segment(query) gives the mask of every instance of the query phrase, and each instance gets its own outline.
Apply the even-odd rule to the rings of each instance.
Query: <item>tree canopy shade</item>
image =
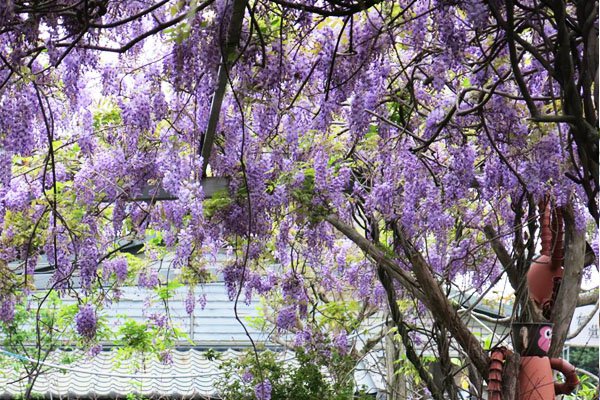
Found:
[[[229,245],[234,261],[223,270],[232,298],[280,292],[279,328],[316,341],[319,335],[309,332],[310,298],[329,302],[336,296],[360,295],[366,305],[388,307],[409,358],[436,400],[456,392],[453,382],[435,383],[413,349],[411,310],[397,305],[399,297],[415,300],[411,307],[430,312],[435,322],[428,332],[439,349],[442,368],[452,369],[447,352],[451,341],[467,358],[474,377],[486,379],[489,357],[446,295],[459,280],[484,293],[505,276],[515,292],[515,319],[542,319],[530,306],[523,281],[539,240],[539,202],[548,201],[563,211],[565,222],[565,273],[552,318],[555,325],[552,353],[560,352],[578,296],[583,269],[593,262],[598,222],[598,11],[596,2],[549,0],[414,0],[410,1],[366,0],[261,0],[157,1],[66,0],[37,2],[7,1],[0,3],[0,221],[1,321],[10,325],[15,302],[26,302],[38,255],[46,255],[55,269],[52,289],[82,299],[75,329],[93,341],[94,310],[112,298],[110,289],[124,282],[128,266],[119,249],[119,239],[152,237],[145,252],[158,259],[169,249],[175,252],[174,266],[184,270],[188,285],[204,282],[207,256]],[[228,189],[207,199],[201,181],[207,177],[228,178]],[[150,187],[171,194],[172,201],[138,200]],[[134,271],[141,285],[153,286],[156,279],[139,269]],[[268,274],[268,263],[281,264],[280,274]],[[79,277],[84,294],[73,291],[73,277]],[[506,368],[507,382],[516,369]],[[21,261],[18,269],[8,267],[15,260]]]

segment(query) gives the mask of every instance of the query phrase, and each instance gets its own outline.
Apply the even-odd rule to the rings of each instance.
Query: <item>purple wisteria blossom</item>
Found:
[[[246,369],[245,370],[242,376],[242,381],[245,383],[250,383],[254,379],[254,375],[252,374],[250,370]]]
[[[0,297],[0,321],[7,323],[11,323],[14,317],[16,299],[11,295],[5,296]]]
[[[196,300],[195,301],[195,296],[193,290],[190,290],[188,293],[184,302],[185,303],[185,307],[186,313],[191,316],[194,312]]]
[[[79,310],[75,317],[76,331],[82,336],[87,339],[93,339],[96,334],[97,324],[97,320],[96,313],[93,307],[89,304],[85,304],[79,308]]]
[[[154,288],[158,286],[160,282],[158,275],[158,271],[154,270],[150,270],[152,271],[146,271],[142,272],[139,274],[138,283],[140,287],[150,288]]]
[[[339,354],[343,356],[347,354],[349,350],[349,346],[347,332],[343,331],[339,333],[334,337],[334,345],[337,350]]]
[[[172,365],[173,363],[173,356],[171,351],[165,350],[167,351],[164,351],[160,352],[158,356],[161,363],[165,365]]]
[[[296,314],[296,307],[290,306],[280,310],[277,316],[276,321],[277,327],[282,330],[288,330],[294,327],[297,319]]]
[[[254,389],[254,392],[257,400],[270,400],[271,398],[272,386],[269,380],[265,379],[264,381],[256,385]]]

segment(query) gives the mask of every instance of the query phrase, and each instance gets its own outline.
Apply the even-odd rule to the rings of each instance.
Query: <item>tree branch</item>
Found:
[[[120,26],[133,21],[142,17],[161,7],[170,1],[168,0],[163,0],[155,4],[148,8],[143,10],[140,12],[118,21],[113,22],[105,24],[98,24],[91,22],[89,24],[90,27],[95,28],[111,28]]]
[[[479,341],[472,333],[461,319],[457,311],[452,305],[441,289],[434,277],[428,264],[424,257],[404,235],[401,227],[396,225],[394,231],[400,245],[404,251],[405,255],[412,265],[417,281],[424,290],[424,302],[435,319],[447,329],[467,354],[483,378],[487,380],[489,364],[489,358],[483,349]]]
[[[574,338],[580,334],[587,325],[593,318],[594,316],[598,311],[600,303],[596,302],[594,309],[587,315],[584,321],[580,324],[576,330],[568,335],[566,339],[569,340]]]
[[[569,205],[564,208],[563,212],[565,227],[565,256],[564,263],[565,267],[562,281],[552,313],[552,321],[554,324],[552,343],[549,353],[549,357],[556,357],[560,355],[569,330],[571,321],[578,301],[578,294],[580,290],[586,249],[585,235],[585,231],[579,231],[576,227],[572,207]]]
[[[578,295],[577,306],[578,307],[595,304],[598,300],[599,296],[599,289],[597,288],[595,289],[589,290],[581,293]]]
[[[141,41],[170,27],[175,25],[192,15],[204,9],[214,2],[214,0],[208,0],[192,10],[178,16],[147,31],[133,39],[121,47],[117,48],[103,46],[89,45],[85,45],[77,46],[78,48],[82,48],[109,52],[120,53],[120,54],[124,53]],[[71,44],[57,44],[57,47],[68,47],[72,45]]]
[[[386,270],[382,267],[378,265],[378,273],[379,279],[386,291],[388,299],[388,303],[392,318],[400,336],[406,351],[406,355],[408,359],[418,372],[419,376],[425,383],[431,394],[434,399],[439,400],[443,400],[443,393],[434,380],[430,372],[424,366],[413,345],[409,335],[409,331],[404,321],[404,317],[399,308],[396,298],[395,287]]]
[[[388,271],[393,278],[399,281],[402,286],[404,287],[419,300],[424,300],[424,295],[414,278],[410,273],[404,270],[378,247],[368,240],[351,226],[340,220],[337,216],[331,215],[327,215],[324,219],[353,242],[371,258]]]
[[[283,0],[269,0],[273,3],[281,5],[285,7],[324,16],[335,16],[339,17],[352,15],[365,10],[379,3],[382,0],[377,0],[357,1],[355,5],[350,4],[344,9],[336,9],[328,10],[327,8],[308,5],[307,4],[299,3]]]
[[[491,246],[507,274],[512,287],[516,289],[520,286],[520,284],[518,272],[515,267],[515,264],[510,254],[506,249],[500,239],[500,236],[491,225],[486,225],[484,228],[484,233],[489,241]]]

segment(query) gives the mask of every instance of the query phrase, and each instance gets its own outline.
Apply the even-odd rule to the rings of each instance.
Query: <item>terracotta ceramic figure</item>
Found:
[[[564,360],[557,358],[549,358],[547,354],[550,348],[552,335],[552,324],[548,322],[537,322],[535,323],[513,323],[513,344],[515,351],[521,355],[518,382],[519,395],[517,400],[554,400],[556,395],[572,393],[579,383],[574,366]],[[527,275],[527,285],[530,297],[541,317],[550,320],[553,308],[564,271],[563,224],[561,211],[557,208],[551,223],[551,205],[549,200],[542,204],[541,238],[542,244],[541,255],[532,262]],[[501,400],[502,374],[503,363],[508,350],[502,347],[492,349],[490,370],[488,382],[488,400]],[[553,377],[553,369],[564,375],[564,383],[555,383]]]

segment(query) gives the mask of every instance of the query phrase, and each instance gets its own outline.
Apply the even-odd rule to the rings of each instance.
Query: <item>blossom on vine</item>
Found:
[[[265,379],[264,381],[256,385],[254,389],[254,392],[257,400],[270,400],[271,398],[272,386],[269,380]]]
[[[0,297],[0,321],[7,323],[11,323],[14,317],[15,308],[15,304],[16,300],[14,296],[10,295]]]
[[[85,338],[89,339],[93,339],[96,334],[97,324],[97,320],[96,313],[94,309],[91,304],[85,304],[79,308],[79,310],[75,317],[76,330],[79,334]]]
[[[193,290],[189,290],[187,295],[184,301],[186,313],[189,315],[192,315],[194,311],[196,302],[195,297]]]
[[[276,319],[276,324],[279,329],[284,330],[288,330],[294,327],[297,319],[296,314],[296,306],[290,306],[282,309],[279,312]]]
[[[333,343],[339,354],[343,356],[347,354],[349,350],[348,337],[346,332],[345,330],[340,332],[334,337],[334,339]]]

